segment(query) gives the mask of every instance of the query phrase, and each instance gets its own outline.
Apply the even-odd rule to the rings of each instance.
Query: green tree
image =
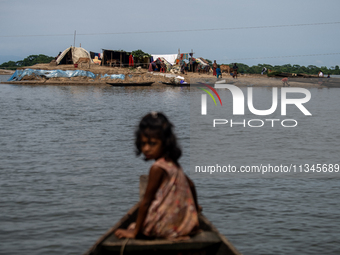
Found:
[[[135,61],[134,61],[136,66],[139,66],[143,64],[144,62],[144,65],[147,63],[149,58],[151,58],[151,55],[142,51],[143,50],[137,49],[139,50],[133,51],[131,53],[133,56]]]
[[[50,63],[54,58],[55,57],[51,57],[41,54],[37,55],[31,55],[22,60],[16,61],[17,62],[11,61],[9,61],[4,63],[0,65],[0,68],[15,69],[19,67],[27,66],[31,66],[40,63]]]
[[[146,53],[139,49],[140,50],[132,51],[131,54],[136,58],[146,58],[146,57],[150,58],[151,56],[150,54]]]
[[[16,67],[16,62],[12,61],[7,61],[9,62],[6,62],[0,65],[1,68],[12,67]]]

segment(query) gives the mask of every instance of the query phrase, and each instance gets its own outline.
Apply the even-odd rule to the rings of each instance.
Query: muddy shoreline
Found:
[[[201,74],[188,72],[187,76],[180,73],[173,74],[169,73],[165,74],[159,73],[151,73],[146,69],[111,67],[93,65],[89,68],[76,68],[72,65],[63,65],[55,66],[48,64],[38,64],[33,66],[21,68],[19,69],[26,69],[26,68],[42,70],[80,70],[89,71],[98,76],[95,79],[87,77],[57,78],[27,77],[20,81],[2,82],[0,83],[5,84],[36,85],[78,85],[85,86],[89,85],[94,86],[112,86],[106,82],[123,84],[130,83],[153,82],[152,86],[167,86],[162,83],[169,83],[174,81],[174,77],[179,76],[184,77],[185,82],[190,83],[190,81],[194,82],[200,80],[204,81],[219,80],[225,80],[225,83],[234,85],[240,87],[283,87],[282,77],[269,77],[265,75],[255,74],[239,74],[237,79],[233,79],[229,74],[223,73],[222,78],[218,79],[210,73],[208,74]],[[293,77],[288,79],[288,82],[291,87],[316,87],[320,88],[327,87],[340,87],[340,79],[334,78],[295,78]],[[124,80],[105,78],[101,78],[99,77],[106,74],[108,75],[117,74],[124,74],[126,78]],[[1,74],[11,75],[15,71],[5,70],[1,70]]]

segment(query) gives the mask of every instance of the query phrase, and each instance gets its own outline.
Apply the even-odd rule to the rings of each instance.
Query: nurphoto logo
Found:
[[[215,84],[214,88],[207,84],[201,83],[207,88],[197,87],[207,93],[201,95],[201,115],[207,115],[207,94],[211,97],[216,105],[217,105],[215,98],[210,91],[205,89],[208,88],[216,95],[222,107],[222,101],[219,95],[215,89],[227,89],[231,92],[233,100],[233,110],[232,108],[233,115],[245,115],[245,98],[242,90],[237,86],[229,84]],[[286,88],[281,88],[281,116],[287,115],[287,105],[294,105],[306,116],[310,116],[312,115],[303,104],[307,103],[311,98],[311,94],[309,90],[301,88],[284,87]],[[283,127],[295,127],[299,123],[294,119],[285,119],[281,121],[280,119],[251,119],[247,121],[244,118],[242,122],[236,122],[232,120],[222,119],[213,119],[213,127],[220,125],[224,125],[229,123],[231,127],[238,125],[246,126],[247,123],[249,127],[260,127],[264,126],[266,122],[270,122],[273,128],[275,122],[279,121]],[[278,88],[274,87],[272,89],[272,104],[270,108],[265,110],[260,110],[255,108],[253,102],[253,87],[247,87],[247,105],[250,112],[255,115],[262,116],[270,115],[275,112],[278,106]],[[288,93],[303,94],[304,98],[288,98]]]

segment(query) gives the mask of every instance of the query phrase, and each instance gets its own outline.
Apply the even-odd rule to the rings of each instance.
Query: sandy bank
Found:
[[[6,70],[0,69],[0,75],[12,75],[15,71],[10,70]]]
[[[106,74],[110,75],[115,74],[123,74],[126,76],[125,80],[105,78],[98,78],[94,79],[87,77],[57,78],[52,78],[48,79],[39,77],[25,77],[22,81],[6,82],[2,82],[8,84],[41,85],[85,85],[108,86],[107,82],[120,83],[130,83],[153,82],[152,86],[164,86],[161,82],[171,82],[172,78],[168,78],[159,73],[151,73],[146,70],[148,69],[143,69],[112,67],[93,65],[88,69],[87,66],[76,68],[72,65],[66,65],[52,66],[48,64],[38,64],[33,66],[21,68],[19,69],[24,69],[28,68],[46,70],[82,70],[89,71],[95,74],[103,75]],[[254,74],[239,74],[237,79],[234,79],[228,74],[223,73],[222,77],[219,80],[225,80],[227,84],[233,84],[239,87],[282,87],[283,83],[280,78],[267,77],[266,75]],[[330,87],[340,87],[338,83],[340,79],[332,78],[328,79],[326,78],[289,78],[288,80],[290,87]],[[217,80],[211,73],[207,74],[201,74],[188,72],[188,75],[180,74],[175,74],[184,77],[187,83],[198,81],[205,81]]]

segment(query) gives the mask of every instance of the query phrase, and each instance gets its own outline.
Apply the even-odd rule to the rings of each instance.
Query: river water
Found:
[[[145,162],[134,155],[133,133],[140,118],[150,111],[163,111],[175,125],[175,130],[183,150],[183,155],[180,162],[189,175],[190,160],[190,88],[140,88],[77,86],[29,86],[0,84],[0,152],[1,157],[0,174],[0,254],[82,254],[107,230],[119,220],[138,199],[138,189],[139,175],[147,173],[152,162]],[[319,179],[315,178],[286,179],[242,178],[193,178],[204,213],[211,222],[244,254],[340,254],[340,221],[338,208],[340,191],[338,178]],[[340,96],[339,89],[324,89],[316,91],[326,99],[336,93]],[[333,138],[323,134],[328,139],[333,139],[335,146],[333,150],[338,151],[339,135]],[[3,82],[10,76],[0,76]],[[296,137],[296,144],[303,142]],[[284,159],[288,154],[279,155]],[[339,130],[337,125],[332,130]]]

